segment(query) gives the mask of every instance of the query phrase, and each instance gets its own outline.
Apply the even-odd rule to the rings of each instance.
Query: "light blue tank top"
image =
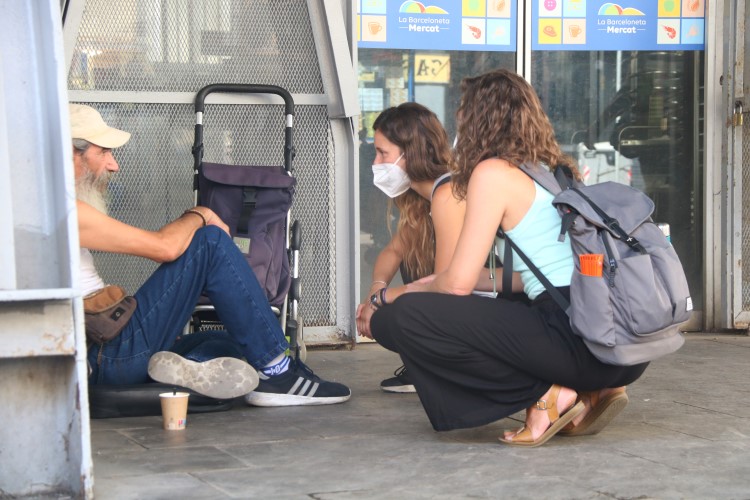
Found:
[[[514,228],[506,233],[515,243],[556,287],[569,286],[574,267],[572,251],[568,237],[563,243],[558,241],[562,219],[551,202],[554,196],[535,182],[535,199],[525,216]],[[520,273],[526,295],[532,300],[546,290],[544,286],[514,251],[513,260],[513,270]],[[503,255],[505,241],[500,239],[500,256]]]

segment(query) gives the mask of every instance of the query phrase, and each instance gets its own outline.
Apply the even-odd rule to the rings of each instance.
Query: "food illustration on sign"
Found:
[[[548,36],[553,37],[557,36],[557,33],[553,26],[547,25],[542,30],[544,34]]]
[[[479,39],[481,37],[482,33],[481,29],[475,26],[467,26],[469,30],[470,30],[472,35],[475,39]]]
[[[677,33],[675,28],[668,26],[663,26],[664,30],[667,32],[667,36],[671,39],[673,39],[675,38]]]
[[[379,22],[369,22],[368,24],[368,28],[371,34],[374,35],[382,31],[383,27]]]

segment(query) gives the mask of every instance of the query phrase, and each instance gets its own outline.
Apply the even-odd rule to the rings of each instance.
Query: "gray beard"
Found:
[[[76,196],[78,200],[86,203],[102,213],[107,214],[109,203],[109,194],[107,190],[107,186],[109,181],[109,174],[102,174],[98,179],[91,170],[86,170],[85,174],[76,182]]]

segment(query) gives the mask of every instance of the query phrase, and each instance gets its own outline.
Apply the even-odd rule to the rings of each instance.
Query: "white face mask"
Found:
[[[410,187],[410,179],[404,170],[396,164],[404,156],[403,152],[394,163],[387,163],[373,164],[372,169],[374,177],[373,181],[375,186],[385,193],[389,198],[394,198],[406,192]]]

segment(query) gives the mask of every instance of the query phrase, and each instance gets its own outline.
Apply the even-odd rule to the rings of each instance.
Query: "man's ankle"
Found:
[[[291,362],[291,358],[285,355],[281,355],[281,360],[275,359],[260,371],[266,376],[269,377],[280,375],[286,372],[289,368]]]

